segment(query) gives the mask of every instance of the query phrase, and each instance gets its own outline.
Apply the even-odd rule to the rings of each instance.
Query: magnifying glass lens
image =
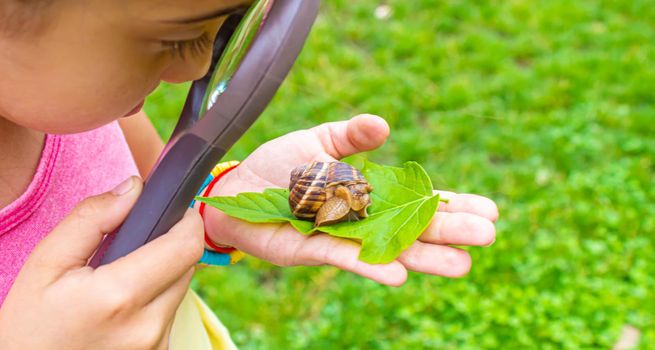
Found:
[[[242,19],[232,35],[221,56],[214,70],[201,105],[200,112],[201,116],[214,105],[218,98],[227,88],[233,76],[251,45],[251,44],[263,25],[274,0],[258,0],[253,3]]]

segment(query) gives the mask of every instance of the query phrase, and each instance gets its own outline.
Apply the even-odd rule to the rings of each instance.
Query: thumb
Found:
[[[317,126],[313,130],[321,141],[323,147],[328,154],[337,159],[361,152],[372,150],[383,145],[389,134],[389,127],[386,121],[382,117],[371,115],[359,115],[347,121],[327,123]]]
[[[37,246],[25,265],[29,266],[38,265],[40,269],[49,269],[49,278],[55,280],[67,271],[85,266],[88,260],[95,251],[105,235],[114,231],[124,220],[140,194],[143,185],[140,179],[136,177],[130,177],[116,187],[112,191],[88,198],[79,203]]]

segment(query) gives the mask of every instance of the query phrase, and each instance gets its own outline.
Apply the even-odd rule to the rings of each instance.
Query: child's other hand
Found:
[[[441,192],[450,202],[441,204],[431,224],[418,240],[395,261],[385,265],[371,265],[358,260],[359,245],[349,240],[321,234],[306,236],[299,233],[287,224],[252,224],[230,218],[216,210],[208,210],[205,218],[208,232],[216,242],[234,246],[248,253],[282,266],[299,265],[333,265],[387,285],[401,285],[406,279],[408,270],[443,276],[456,277],[465,275],[470,269],[471,259],[466,251],[448,245],[487,246],[495,241],[494,223],[498,215],[496,205],[489,199],[476,195]],[[334,161],[353,154],[378,148],[385,142],[389,133],[389,127],[382,118],[363,114],[348,121],[328,123],[311,129],[291,133],[262,145],[238,167],[223,178],[212,191],[211,196],[235,195],[240,192],[260,192],[269,187],[288,187],[290,171],[299,165],[313,161]]]
[[[168,334],[177,308],[186,292],[197,262],[203,252],[202,222],[197,212],[191,211],[165,235],[123,258],[94,270],[86,265],[105,234],[111,232],[123,221],[142,189],[141,180],[132,177],[124,187],[117,187],[116,194],[107,193],[84,200],[37,246],[21,270],[0,311],[0,349],[167,349]]]

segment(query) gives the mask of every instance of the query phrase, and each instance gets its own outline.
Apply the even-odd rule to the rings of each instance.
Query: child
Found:
[[[215,210],[207,210],[203,218],[192,208],[167,234],[120,260],[93,270],[85,265],[104,235],[121,224],[143,187],[137,175],[146,175],[163,146],[141,109],[143,100],[161,81],[178,82],[193,80],[205,75],[211,53],[209,45],[228,11],[248,1],[226,0],[5,0],[0,3],[0,127],[0,271],[0,349],[93,349],[175,348],[179,344],[192,349],[234,347],[221,326],[194,294],[186,292],[195,267],[204,247],[203,230],[214,244],[231,246],[281,266],[329,264],[391,286],[403,284],[409,270],[451,277],[465,275],[471,266],[468,253],[447,245],[489,245],[495,240],[496,204],[480,196],[445,193],[451,202],[441,205],[433,222],[416,243],[389,265],[370,265],[357,260],[358,244],[321,234],[308,237],[295,232],[290,225],[255,225],[232,219]],[[211,197],[287,186],[289,169],[312,160],[332,160],[382,146],[389,132],[387,124],[380,118],[366,115],[289,134],[263,145],[213,187]]]

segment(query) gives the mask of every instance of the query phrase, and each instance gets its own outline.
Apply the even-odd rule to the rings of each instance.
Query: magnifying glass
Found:
[[[117,232],[106,236],[89,265],[95,267],[110,263],[128,254],[165,233],[182,218],[194,196],[213,167],[246,131],[264,110],[287,75],[301,50],[317,16],[320,0],[257,0],[245,11],[241,11],[229,16],[221,27],[214,44],[214,53],[210,70],[205,77],[193,83],[178,122],[168,143],[158,161],[146,180],[143,191],[127,218]]]

